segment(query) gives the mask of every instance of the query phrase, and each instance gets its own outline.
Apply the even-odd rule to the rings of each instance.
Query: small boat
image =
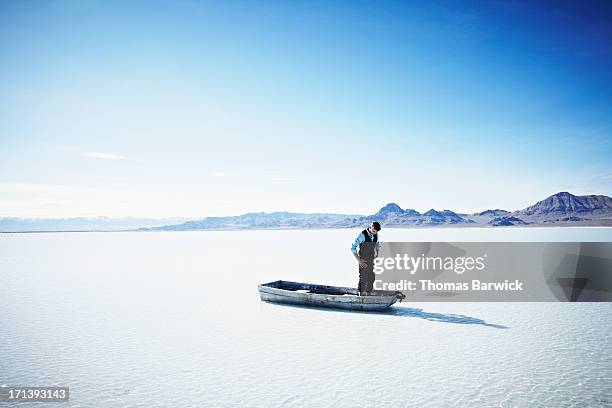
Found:
[[[280,280],[258,285],[258,287],[261,301],[309,306],[336,308],[348,310],[369,311],[382,311],[387,309],[397,301],[402,301],[406,296],[400,292],[390,291],[374,291],[368,296],[359,296],[357,289],[353,288],[342,287],[303,283]]]

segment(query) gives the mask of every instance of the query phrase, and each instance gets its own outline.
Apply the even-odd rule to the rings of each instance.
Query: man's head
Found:
[[[375,221],[369,227],[370,232],[374,234],[376,234],[381,230],[381,226],[380,223]]]

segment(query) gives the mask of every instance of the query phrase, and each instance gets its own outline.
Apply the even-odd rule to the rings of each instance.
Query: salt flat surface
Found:
[[[416,406],[551,407],[612,406],[612,304],[526,303],[401,303],[385,314],[366,314],[275,305],[259,302],[256,284],[278,279],[356,286],[355,262],[348,250],[358,230],[299,231],[0,234],[0,384],[70,386],[71,401],[48,406],[99,407],[153,407],[157,406],[228,407]],[[387,241],[612,241],[612,230],[603,228],[453,229],[383,230],[382,238]],[[17,406],[42,407],[41,402]]]

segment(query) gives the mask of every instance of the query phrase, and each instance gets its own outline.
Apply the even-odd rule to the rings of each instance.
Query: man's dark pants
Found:
[[[364,268],[359,268],[359,277],[358,290],[360,293],[372,291],[375,278],[375,275],[373,270],[374,252],[374,247],[372,243],[368,242],[365,242],[360,245],[359,255],[368,265]]]

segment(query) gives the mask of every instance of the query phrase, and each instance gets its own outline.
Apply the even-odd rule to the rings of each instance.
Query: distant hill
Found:
[[[389,203],[383,207],[376,213],[371,217],[383,218],[381,219],[386,219],[390,217],[406,216],[410,217],[411,216],[419,216],[420,213],[412,209],[402,209],[398,204],[394,203]]]
[[[523,225],[527,225],[528,223],[517,217],[511,216],[504,216],[500,217],[497,217],[488,222],[491,226],[504,226]]]
[[[437,211],[433,209],[428,210],[430,211],[425,212],[422,216],[424,218],[422,224],[435,225],[450,224],[475,223],[472,220],[465,218],[450,210]]]
[[[307,214],[303,213],[280,212],[262,213],[249,213],[237,216],[217,217],[208,217],[200,220],[190,221],[180,224],[149,228],[142,228],[139,230],[164,230],[168,231],[189,230],[212,229],[228,229],[232,230],[247,229],[269,229],[316,228],[323,226],[342,225],[353,223],[355,219],[363,216],[357,215],[318,213]]]
[[[453,224],[466,223],[472,222],[449,210],[439,211],[432,209],[422,214],[412,209],[402,209],[397,203],[389,203],[374,214],[369,216],[361,216],[356,220],[359,225],[375,221],[380,222],[387,226],[409,226]]]
[[[183,218],[149,219],[132,217],[116,219],[105,217],[54,219],[38,219],[0,218],[0,232],[21,231],[90,231],[95,230],[166,231],[213,230],[284,229],[344,228],[362,227],[374,221],[379,221],[386,227],[434,227],[469,226],[493,227],[565,225],[588,226],[612,226],[612,198],[602,195],[575,196],[567,192],[559,192],[522,210],[511,212],[501,209],[491,209],[471,214],[459,214],[450,210],[441,210],[431,209],[422,214],[412,209],[403,209],[396,203],[387,204],[371,215],[325,213],[261,212],[234,216],[210,217],[194,220]]]
[[[125,230],[143,227],[152,227],[185,222],[189,218],[181,217],[161,218],[157,219],[128,217],[122,218],[98,217],[51,218],[32,218],[0,217],[0,232],[10,232],[14,231],[25,232],[68,231],[110,231]]]
[[[612,198],[602,195],[594,195],[576,196],[566,192],[559,192],[541,201],[518,212],[519,215],[528,217],[535,216],[555,217],[571,215],[578,215],[589,216],[602,214],[606,214],[612,212]]]
[[[500,209],[496,209],[492,210],[491,209],[476,213],[472,214],[475,216],[490,216],[495,217],[504,216],[510,214],[510,211],[508,211]]]

